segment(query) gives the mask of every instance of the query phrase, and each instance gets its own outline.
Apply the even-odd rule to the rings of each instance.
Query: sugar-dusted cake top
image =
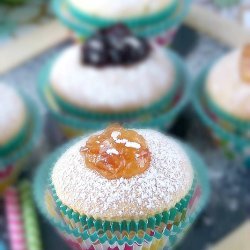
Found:
[[[50,80],[53,91],[67,102],[80,108],[101,112],[117,112],[134,110],[149,105],[163,97],[169,91],[173,84],[175,72],[172,64],[166,54],[165,49],[155,46],[150,54],[146,59],[139,63],[131,66],[124,66],[106,67],[102,68],[85,65],[80,64],[81,45],[74,45],[64,51],[54,64],[51,73]]]
[[[149,149],[150,157],[144,159],[149,165],[142,171],[129,176],[110,179],[101,172],[89,167],[83,159],[82,148],[85,147],[89,137],[83,138],[65,152],[58,160],[55,164],[52,174],[52,182],[55,188],[57,195],[62,202],[75,211],[95,218],[111,220],[134,219],[145,218],[149,216],[173,207],[186,195],[192,186],[194,174],[192,167],[187,155],[178,143],[173,139],[153,130],[142,129],[133,131],[145,139],[146,144],[140,139],[135,142],[132,140],[123,138],[122,134],[113,133],[114,139],[124,143],[123,147],[133,147],[135,153],[139,153],[139,146],[143,145],[143,150]],[[105,151],[116,156],[121,152],[113,143],[112,148],[106,147]],[[96,135],[102,133],[102,131],[95,134]]]

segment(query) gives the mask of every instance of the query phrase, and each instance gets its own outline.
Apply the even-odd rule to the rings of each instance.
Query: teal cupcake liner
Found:
[[[103,121],[107,120],[108,121],[129,121],[135,119],[140,116],[160,110],[165,107],[170,105],[172,103],[178,89],[179,89],[181,80],[181,73],[179,69],[176,61],[178,60],[175,54],[169,51],[166,51],[166,55],[174,65],[175,75],[175,79],[169,91],[159,100],[155,102],[150,105],[143,108],[139,108],[135,111],[115,113],[104,113],[92,111],[82,108],[76,106],[66,101],[56,93],[50,85],[50,77],[54,62],[51,62],[47,72],[45,72],[46,76],[47,76],[45,80],[47,84],[49,84],[48,88],[56,102],[62,111],[82,118],[91,119],[100,119]]]
[[[130,27],[132,31],[136,34],[140,36],[149,37],[155,36],[169,29],[178,25],[183,21],[187,14],[190,8],[191,2],[193,0],[178,0],[178,5],[173,13],[159,22],[151,23],[147,25],[135,27]],[[54,12],[61,22],[70,29],[74,31],[74,32],[82,37],[87,37],[95,33],[100,27],[94,25],[93,23],[80,21],[72,15],[69,11],[66,0],[58,1],[60,0],[54,0],[52,3],[52,8]]]
[[[161,239],[166,236],[173,247],[177,241],[178,235],[182,237],[185,232],[193,223],[207,204],[210,193],[210,189],[205,165],[201,158],[189,146],[185,145],[185,149],[189,156],[193,165],[194,169],[197,174],[197,180],[200,187],[201,195],[196,204],[192,212],[186,217],[185,221],[181,221],[178,225],[173,225],[170,229],[166,228],[162,233],[151,231],[150,234],[145,234],[141,237],[137,234],[130,238],[126,237],[119,239],[115,235],[99,234],[96,232],[88,232],[86,229],[83,233],[76,229],[72,229],[59,218],[61,217],[52,216],[45,203],[45,199],[49,185],[48,181],[50,172],[52,171],[53,164],[58,158],[75,140],[65,145],[49,156],[48,158],[38,169],[34,179],[34,197],[39,210],[43,215],[56,229],[77,242],[81,241],[85,244],[92,244],[94,247],[104,247],[108,245],[114,246],[115,245],[119,247],[127,245],[132,247],[134,244],[143,245],[145,242],[149,244],[156,239]],[[96,248],[101,249],[103,248]]]
[[[157,36],[163,32],[164,32],[173,28],[173,27],[177,27],[181,25],[184,20],[189,12],[192,1],[193,0],[179,0],[179,4],[176,9],[172,16],[167,19],[163,20],[160,22],[154,25],[150,25],[143,27],[145,28],[131,29],[135,32],[134,33],[140,35],[138,36],[146,37],[150,38],[151,37]]]
[[[112,120],[102,119],[95,117],[95,120],[91,117],[83,117],[75,116],[67,112],[63,111],[54,98],[53,94],[51,92],[48,79],[49,79],[49,70],[52,64],[48,64],[43,70],[40,75],[38,85],[38,91],[43,102],[53,117],[60,125],[79,131],[89,131],[101,129],[107,127],[110,123],[115,121],[123,123],[127,126],[132,127],[151,127],[163,129],[170,127],[178,115],[185,107],[189,100],[190,96],[190,76],[188,71],[186,67],[183,63],[180,57],[172,52],[168,51],[172,58],[176,69],[176,73],[178,80],[176,84],[180,87],[175,91],[176,93],[171,104],[164,106],[162,101],[162,109],[154,109],[150,110],[147,114],[141,114],[135,119],[131,119],[127,116],[127,120],[123,119],[118,119],[118,115],[116,120]]]
[[[110,26],[111,26],[117,23],[117,22],[121,22],[125,24],[129,27],[136,27],[141,26],[150,25],[153,23],[158,22],[164,19],[165,19],[176,10],[178,4],[178,0],[173,0],[172,3],[160,11],[157,12],[152,14],[139,17],[126,18],[120,19],[114,19],[104,18],[92,15],[89,14],[82,11],[78,10],[75,6],[71,5],[69,0],[66,0],[66,3],[71,14],[79,20],[79,21],[89,23],[99,28]]]
[[[215,115],[218,120],[219,123],[227,129],[232,131],[233,133],[241,135],[246,137],[250,137],[250,119],[249,121],[245,121],[237,118],[224,111],[215,103],[213,101],[208,95],[209,94],[205,94],[205,96],[208,107],[213,114]]]
[[[209,71],[210,67],[203,70],[197,78],[195,82],[194,89],[193,105],[202,122],[207,126],[212,133],[214,137],[218,140],[220,146],[228,152],[230,151],[230,157],[241,158],[245,166],[250,167],[250,140],[231,131],[226,128],[222,127],[213,117],[213,116],[209,114],[209,109],[206,96],[205,90],[205,86],[207,75]]]
[[[153,237],[151,241],[144,240],[142,243],[135,242],[129,246],[126,242],[122,246],[117,243],[112,244],[112,245],[108,243],[102,244],[97,241],[93,243],[91,240],[84,240],[80,237],[77,238],[76,236],[63,231],[57,230],[60,235],[64,239],[71,249],[84,250],[88,249],[95,250],[115,250],[119,249],[130,250],[134,249],[139,250],[170,250],[174,248],[180,242],[187,232],[190,227],[190,225],[186,225],[181,228],[182,231],[174,235],[168,234],[170,235],[163,235],[159,240],[157,237]]]
[[[141,232],[147,232],[147,230],[152,230],[156,231],[159,230],[163,231],[164,227],[169,227],[173,225],[173,224],[178,225],[180,221],[185,219],[185,218],[189,212],[188,207],[197,187],[197,182],[196,177],[193,182],[192,186],[187,195],[177,203],[174,207],[167,211],[162,212],[149,217],[147,219],[133,220],[124,220],[120,222],[111,221],[103,220],[99,219],[97,220],[92,217],[87,217],[86,215],[82,215],[65,205],[62,202],[57,195],[56,191],[51,179],[49,181],[49,187],[52,194],[53,199],[60,214],[62,219],[67,224],[73,229],[76,228],[83,232],[83,231],[88,230],[90,231],[93,230],[97,232],[101,231],[103,233],[112,232],[110,233],[115,234],[121,236],[124,231],[129,234],[132,232],[136,233]]]
[[[18,161],[20,161],[28,155],[33,149],[39,140],[40,134],[41,134],[42,126],[41,118],[38,110],[39,110],[35,104],[31,99],[31,98],[24,94],[22,94],[23,97],[27,106],[28,112],[27,112],[30,117],[29,117],[27,129],[28,132],[25,137],[23,143],[17,147],[12,150],[7,154],[5,156],[0,158],[0,170],[5,168],[16,163]]]

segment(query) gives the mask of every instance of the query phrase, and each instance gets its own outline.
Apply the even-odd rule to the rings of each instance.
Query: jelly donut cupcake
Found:
[[[66,238],[70,239],[78,249],[106,249],[118,247],[118,249],[161,249],[166,245],[170,246],[169,239],[170,235],[176,236],[177,231],[181,232],[185,227],[189,227],[199,212],[202,191],[200,179],[197,169],[197,163],[188,149],[177,141],[156,131],[148,129],[126,129],[118,125],[112,125],[105,129],[83,138],[79,138],[65,147],[49,163],[50,173],[48,177],[48,186],[44,191],[47,213],[63,225]],[[78,237],[74,238],[76,234],[78,231]]]
[[[186,94],[182,84],[188,79],[182,70],[179,61],[175,55],[158,45],[150,42],[146,39],[133,35],[129,29],[123,25],[119,24],[108,28],[102,29],[84,42],[86,43],[73,45],[63,51],[53,62],[49,69],[46,79],[43,79],[41,92],[45,97],[44,99],[53,99],[58,111],[80,119],[90,120],[103,123],[116,122],[133,122],[153,119],[153,113],[155,117],[165,114],[176,104],[177,96],[182,96]],[[46,97],[49,93],[51,98]],[[185,75],[185,79],[181,78]]]
[[[0,194],[9,185],[14,182],[14,181],[27,161],[28,155],[34,146],[40,131],[40,124],[38,124],[39,120],[37,117],[38,116],[33,103],[31,105],[31,100],[8,85],[0,83],[0,154]]]
[[[203,101],[203,107],[206,108],[206,113],[202,115],[207,117],[214,126],[212,126],[212,130],[218,131],[217,136],[224,146],[228,146],[241,155],[243,155],[247,162],[250,161],[249,155],[250,145],[249,141],[250,133],[250,75],[249,71],[250,59],[250,44],[231,52],[221,58],[213,65],[204,71],[197,82],[197,91],[199,91],[198,97],[204,96]]]
[[[160,41],[161,45],[166,45],[171,42],[179,26],[186,16],[190,6],[190,0],[183,0],[179,1],[175,0],[158,0],[153,3],[149,0],[139,1],[121,1],[123,0],[115,1],[100,1],[96,0],[91,2],[87,1],[73,0],[62,0],[64,1],[54,0],[53,3],[54,11],[57,16],[69,29],[73,31],[76,36],[84,39],[100,28],[111,26],[118,22],[123,23],[129,27],[135,34],[150,38],[154,40]]]
[[[72,106],[79,110],[78,113],[83,113],[84,111],[95,112],[105,114],[133,112],[146,106],[151,105],[165,96],[165,93],[169,93],[174,84],[174,80],[175,74],[173,66],[166,54],[166,50],[154,44],[147,43],[147,40],[133,36],[131,32],[123,25],[118,25],[110,29],[104,29],[86,41],[82,46],[78,44],[70,47],[63,52],[56,60],[53,66],[50,77],[51,89],[56,96],[65,103]]]

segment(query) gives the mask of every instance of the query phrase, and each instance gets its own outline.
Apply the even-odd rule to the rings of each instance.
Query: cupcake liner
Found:
[[[40,135],[42,126],[41,119],[39,115],[38,109],[34,103],[29,97],[23,94],[24,99],[27,105],[28,109],[29,118],[27,131],[29,131],[29,132],[26,136],[25,141],[19,147],[15,148],[8,154],[3,157],[0,158],[0,170],[6,169],[7,166],[20,166],[26,161],[29,154],[37,143],[38,139]]]
[[[110,121],[127,121],[135,119],[140,116],[160,110],[164,107],[168,106],[172,103],[178,89],[179,89],[181,80],[181,73],[177,65],[175,65],[175,78],[176,78],[171,87],[163,97],[159,100],[155,102],[150,105],[143,108],[139,108],[135,111],[115,113],[105,113],[90,111],[86,109],[75,106],[66,101],[55,92],[50,85],[49,79],[51,72],[52,67],[53,69],[53,63],[52,63],[46,75],[47,75],[46,81],[49,85],[48,88],[59,107],[63,112],[71,114],[82,118],[91,119],[98,119]],[[175,54],[168,51],[166,51],[167,57],[169,57],[171,62],[176,62]]]
[[[120,240],[114,235],[106,235],[108,234],[99,235],[95,232],[91,232],[86,231],[82,232],[76,229],[71,229],[61,220],[56,211],[47,207],[45,203],[46,194],[51,194],[47,192],[49,187],[48,178],[53,164],[58,158],[73,142],[71,142],[60,148],[54,153],[38,168],[34,181],[34,194],[36,203],[40,211],[57,230],[64,234],[66,238],[72,239],[72,243],[77,244],[78,249],[113,249],[119,247],[115,249],[126,249],[125,246],[131,247],[127,249],[141,249],[140,246],[145,247],[151,244],[154,239],[160,240],[165,237],[166,243],[173,247],[183,236],[183,235],[195,220],[204,208],[208,200],[210,191],[205,166],[201,159],[190,147],[185,145],[185,149],[190,157],[197,175],[197,179],[200,187],[201,196],[197,200],[197,204],[195,204],[191,214],[186,217],[185,221],[181,221],[178,225],[173,225],[170,230],[166,228],[161,234],[157,232],[151,231],[150,234],[144,234],[143,237],[136,235],[130,238],[126,237]],[[159,248],[151,248],[155,250]]]
[[[172,52],[168,51],[172,58],[176,69],[176,74],[179,80],[179,87],[173,100],[171,104],[164,107],[162,102],[162,109],[152,109],[150,113],[144,114],[140,114],[136,119],[132,119],[128,116],[126,122],[124,116],[123,119],[118,119],[119,115],[117,115],[117,120],[114,120],[117,122],[123,123],[127,126],[132,127],[151,127],[163,129],[170,127],[175,120],[178,115],[184,108],[189,100],[190,96],[190,76],[186,67],[183,63],[180,57]],[[43,102],[52,115],[53,117],[64,130],[69,135],[78,135],[83,132],[102,129],[108,126],[110,122],[115,122],[113,120],[101,119],[101,117],[90,118],[88,117],[83,118],[78,116],[74,116],[64,111],[63,112],[51,93],[48,78],[49,80],[49,70],[53,62],[52,60],[43,70],[40,75],[38,87],[38,91]]]
[[[228,130],[232,131],[232,132],[243,136],[250,137],[250,119],[249,121],[245,121],[237,118],[224,111],[215,103],[214,103],[208,95],[209,94],[205,94],[206,101],[209,109],[214,116],[217,121],[217,123],[220,123],[221,125],[222,126]]]
[[[188,12],[190,6],[191,0],[179,0],[175,10],[172,14],[163,19],[153,23],[152,22],[147,25],[134,27],[130,27],[132,31],[136,34],[140,36],[152,37],[160,34],[164,31],[173,27],[180,24],[184,19]],[[58,0],[54,0],[52,3],[52,8],[57,16],[63,24],[76,33],[82,37],[87,37],[95,33],[99,27],[90,22],[83,21],[79,21],[76,17],[71,14],[67,5],[67,0],[60,1]],[[102,26],[106,26],[103,23]]]
[[[176,0],[172,1],[172,3],[166,7],[165,6],[162,10],[152,14],[139,17],[126,18],[118,19],[114,19],[104,18],[92,15],[89,14],[82,11],[78,10],[75,6],[71,5],[69,0],[66,0],[66,4],[68,9],[72,16],[76,17],[79,21],[92,24],[93,25],[99,28],[110,26],[111,26],[117,23],[117,22],[121,22],[125,24],[129,27],[139,27],[147,25],[151,25],[153,23],[158,22],[162,20],[167,18],[174,12],[178,5],[178,1]]]
[[[150,37],[150,40],[161,46],[165,47],[170,46],[170,45],[174,39],[178,30],[180,26],[180,24],[176,25],[167,30],[165,30],[158,34],[154,36]],[[85,38],[80,34],[74,33],[75,32],[70,32],[71,36],[75,42],[83,43],[81,42],[83,42]]]
[[[94,246],[92,242],[84,241],[80,238],[78,238],[73,235],[69,235],[68,233],[58,230],[58,232],[65,241],[69,246],[72,249],[81,250],[85,250],[89,249],[94,250],[96,249],[101,250],[118,250],[122,249],[127,250],[134,250],[132,249],[139,250],[163,250],[163,248],[166,250],[170,250],[170,248],[165,248],[166,244],[170,241],[169,240],[170,237],[165,236],[160,239],[155,238],[150,242],[145,241],[140,244],[136,243],[134,243],[131,245],[126,244],[126,243],[122,245],[111,245],[107,243],[105,244],[95,243]]]
[[[231,156],[236,157],[242,159],[245,166],[250,168],[250,141],[246,138],[235,133],[229,130],[228,131],[228,127],[222,127],[214,118],[209,112],[208,106],[206,102],[206,95],[204,89],[205,84],[207,75],[210,68],[210,66],[202,71],[196,80],[195,85],[193,103],[193,105],[202,122],[207,126],[213,135],[217,140],[219,145],[224,149],[231,152]]]
[[[189,11],[192,1],[193,0],[180,0],[175,12],[170,18],[163,20],[160,22],[154,25],[150,25],[142,28],[138,28],[133,30],[134,33],[144,37],[153,37],[158,35],[177,26],[181,25],[181,24],[187,15]]]
[[[124,220],[121,222],[114,222],[105,220],[97,220],[91,217],[88,217],[84,215],[80,215],[79,213],[74,211],[62,203],[62,202],[57,195],[54,187],[51,180],[49,184],[53,199],[56,204],[57,208],[54,208],[54,210],[58,210],[61,215],[62,220],[72,228],[72,229],[77,228],[82,232],[85,230],[93,231],[110,232],[116,234],[119,238],[125,231],[128,236],[132,233],[146,232],[148,229],[158,231],[163,231],[165,227],[171,228],[173,224],[178,225],[180,221],[185,220],[186,216],[189,214],[192,207],[190,202],[196,192],[197,186],[197,182],[196,177],[193,182],[192,187],[189,191],[187,195],[182,199],[171,209],[147,218],[146,220]],[[50,205],[53,206],[54,202]]]

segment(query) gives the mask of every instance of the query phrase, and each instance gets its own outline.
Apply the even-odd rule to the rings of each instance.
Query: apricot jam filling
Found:
[[[149,168],[151,160],[151,155],[149,149],[145,140],[140,134],[133,130],[126,129],[118,125],[111,125],[105,130],[101,134],[92,136],[88,139],[85,146],[81,148],[80,152],[84,158],[86,166],[91,169],[96,171],[103,176],[109,180],[123,178],[127,179],[137,175],[141,174]]]
[[[250,83],[250,44],[246,45],[243,49],[243,51],[241,57],[241,61],[240,66],[241,76],[242,80],[248,83]]]

